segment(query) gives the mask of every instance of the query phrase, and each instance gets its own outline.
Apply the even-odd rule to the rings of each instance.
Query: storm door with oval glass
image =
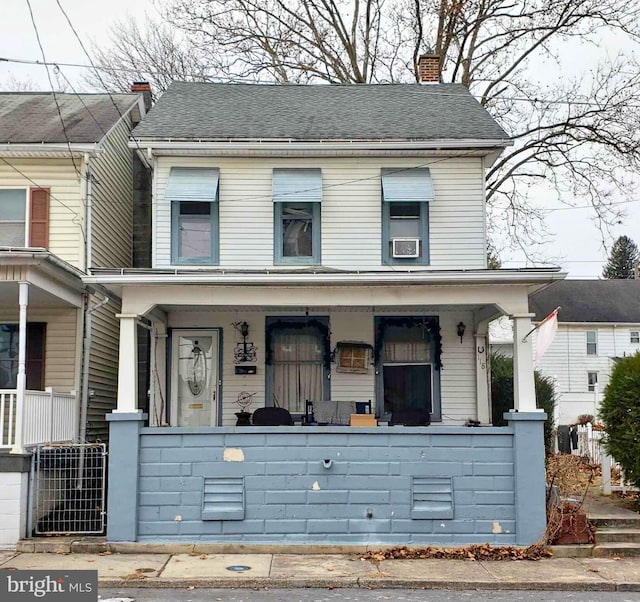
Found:
[[[219,339],[218,330],[181,330],[173,329],[172,334],[172,371],[171,375],[172,423],[177,426],[218,426],[219,374],[218,372]]]

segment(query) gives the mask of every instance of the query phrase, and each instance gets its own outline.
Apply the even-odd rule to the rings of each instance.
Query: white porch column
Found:
[[[27,334],[27,315],[29,284],[26,282],[19,282],[19,336],[16,404],[14,435],[14,444],[12,448],[12,453],[20,454],[24,453],[24,429],[23,425],[24,409],[26,386],[26,356]]]
[[[116,314],[120,321],[119,360],[118,382],[117,413],[128,413],[141,412],[137,407],[137,382],[138,360],[137,337],[137,328],[138,314]]]
[[[513,360],[514,382],[514,410],[521,412],[529,412],[538,411],[536,406],[534,372],[532,342],[531,336],[526,337],[532,329],[531,319],[535,314],[515,314],[511,316],[513,320],[513,338],[514,356]]]
[[[476,373],[477,418],[481,424],[491,424],[491,413],[489,397],[489,377],[488,366],[489,354],[486,322],[484,325],[478,325],[475,337]]]

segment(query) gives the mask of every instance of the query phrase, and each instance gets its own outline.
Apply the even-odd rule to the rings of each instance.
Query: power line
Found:
[[[95,65],[92,58],[79,35],[70,18],[60,2],[60,0],[55,0],[58,6],[88,60],[102,86],[109,97],[113,105],[122,120],[124,116],[113,97],[102,77],[99,70]],[[132,137],[138,150],[142,153],[143,152],[136,139]],[[128,133],[131,134],[131,129]]]
[[[74,168],[78,177],[82,177],[74,158],[71,149],[71,145],[67,131],[65,122],[63,118],[61,108],[59,104],[51,76],[48,65],[46,68],[47,77],[52,91],[54,102],[56,106],[58,115],[61,123],[63,132],[68,148]],[[46,66],[46,57],[37,26],[30,1],[31,0],[26,0],[31,20],[39,47],[42,55],[43,61]]]
[[[73,209],[50,192],[49,193],[49,197],[58,203],[74,215],[72,222],[76,224],[80,229],[84,240],[86,241],[86,237],[84,231],[81,221],[81,216]],[[24,178],[36,188],[47,188],[39,184],[26,174],[2,156],[0,156],[0,160]]]
[[[88,64],[61,62],[52,62],[4,57],[0,57],[0,62],[5,62],[38,66],[57,66],[91,69],[95,71],[114,72],[119,72],[135,74],[145,74],[155,76],[162,76],[166,74],[151,70],[120,67],[113,67],[102,65]],[[517,102],[526,102],[532,104],[542,104],[591,107],[601,107],[600,103],[587,100],[573,100],[553,99],[536,97],[532,98],[524,96],[500,96],[499,99]],[[289,86],[304,85],[310,84],[288,84],[271,81],[252,80],[244,78],[234,77],[208,76],[206,80],[202,80],[202,73],[182,74],[186,78],[192,78],[196,81],[207,83],[236,83]],[[430,94],[446,97],[455,97],[466,98],[470,95],[477,99],[483,98],[481,94],[474,94],[470,91],[466,94],[436,90],[430,87]],[[347,85],[351,86],[368,85],[413,85],[408,84],[314,84],[318,85]],[[626,105],[630,108],[640,109],[640,105]],[[101,81],[103,87],[105,82]]]
[[[54,68],[54,73],[59,74],[63,78],[74,94],[78,99],[84,108],[89,114],[104,136],[108,135],[107,133],[85,102],[81,95],[77,92],[72,84],[59,67],[56,65]]]

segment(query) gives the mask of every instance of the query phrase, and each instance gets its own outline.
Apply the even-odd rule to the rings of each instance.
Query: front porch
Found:
[[[278,406],[286,409],[299,421],[304,413],[306,400],[372,401],[373,412],[381,422],[388,422],[394,409],[405,407],[428,410],[432,422],[445,425],[490,424],[487,327],[490,320],[502,314],[514,318],[516,334],[514,394],[517,411],[535,411],[531,344],[525,337],[532,327],[527,302],[529,286],[367,286],[298,287],[184,286],[176,285],[123,286],[115,291],[122,296],[118,412],[143,411],[149,415],[149,426],[233,426],[242,407],[238,400],[249,396],[251,413],[261,407]],[[139,336],[145,334],[149,342],[140,346]],[[150,395],[138,389],[147,381]],[[147,346],[149,357],[137,356]]]
[[[527,300],[528,290],[551,276],[534,274],[527,283],[503,280],[503,287],[482,283],[343,284],[294,286],[211,284],[138,284],[115,289],[122,297],[118,410],[111,415],[111,440],[108,539],[112,541],[189,541],[266,543],[329,543],[462,544],[480,542],[529,544],[540,539],[545,528],[543,413],[536,410]],[[371,402],[377,426],[236,426],[237,399],[250,395],[252,411],[269,405],[287,408],[298,424],[306,399]],[[507,427],[491,427],[487,333],[488,322],[500,313],[515,319],[515,405]],[[431,414],[431,426],[389,426],[389,418],[400,408],[418,407]],[[139,405],[140,366],[151,365],[149,405]],[[138,334],[149,332],[150,358],[137,362]],[[341,349],[351,349],[342,363]],[[426,277],[403,274],[403,280]]]

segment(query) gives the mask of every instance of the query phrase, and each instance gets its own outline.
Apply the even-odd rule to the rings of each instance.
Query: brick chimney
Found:
[[[432,52],[427,54],[424,54],[419,57],[418,62],[419,80],[421,84],[437,84],[441,82],[440,77],[440,57]]]
[[[152,94],[151,87],[149,82],[134,82],[131,86],[131,93],[142,93],[145,109],[147,112],[151,109],[152,103]]]

